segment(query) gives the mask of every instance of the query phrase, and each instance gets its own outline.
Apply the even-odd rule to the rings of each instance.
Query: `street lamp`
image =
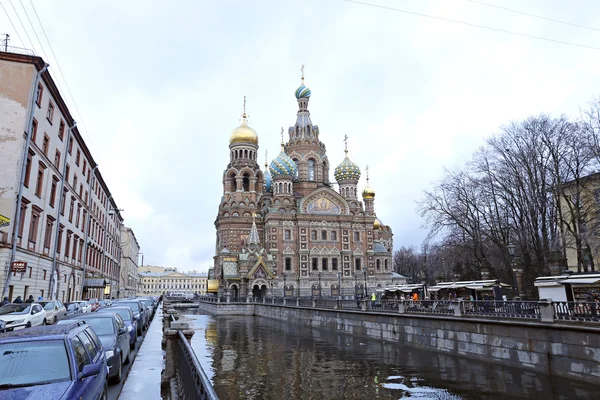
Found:
[[[354,291],[355,297],[358,297],[358,289],[357,278],[356,271],[354,275],[354,280],[355,284],[354,287]]]
[[[300,276],[298,273],[297,278],[297,297],[300,298]]]
[[[319,285],[319,296],[320,298],[322,294],[321,289],[321,272],[318,273]]]
[[[343,298],[342,293],[341,276],[341,272],[338,271],[337,273],[338,279],[339,298],[341,300]]]
[[[509,253],[511,264],[511,268],[513,273],[514,279],[515,288],[514,289],[515,297],[519,297],[519,292],[517,276],[517,270],[515,260],[516,251],[516,247],[514,244],[510,243],[507,247]]]
[[[284,291],[283,296],[285,299],[286,295],[286,288],[287,284],[286,286],[287,273],[284,272],[283,275],[284,281],[284,285],[283,289]]]
[[[364,281],[365,293],[365,297],[369,296],[368,295],[367,278],[367,272],[366,270],[363,272],[364,276]]]

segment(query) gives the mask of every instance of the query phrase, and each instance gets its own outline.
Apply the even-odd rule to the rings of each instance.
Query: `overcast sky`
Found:
[[[25,43],[21,41],[0,8],[0,33],[10,33],[12,46],[32,47],[14,12],[16,8],[38,55],[44,55],[22,7],[23,3],[49,58],[50,68],[80,125],[85,124],[84,136],[129,226],[133,228],[144,254],[144,263],[205,271],[212,263],[215,240],[214,222],[222,192],[221,175],[229,159],[228,140],[231,130],[238,125],[245,94],[251,126],[258,131],[262,166],[266,148],[271,158],[279,152],[279,128],[294,125],[297,108],[294,92],[300,81],[300,65],[305,64],[306,85],[313,91],[309,107],[313,123],[318,124],[333,167],[343,160],[343,135],[349,135],[350,158],[363,169],[360,190],[365,184],[364,166],[370,164],[377,216],[394,230],[394,246],[419,245],[427,234],[415,207],[424,190],[440,179],[445,168],[460,167],[500,125],[540,113],[576,115],[600,90],[600,51],[534,39],[338,0],[274,0],[268,1],[32,0],[58,60],[54,60],[28,0],[0,0]],[[600,47],[600,31],[551,22],[465,0],[363,0],[374,4],[587,46]],[[487,0],[487,3],[545,17],[600,29],[600,5],[597,1]],[[57,67],[61,67],[80,114],[75,110]]]

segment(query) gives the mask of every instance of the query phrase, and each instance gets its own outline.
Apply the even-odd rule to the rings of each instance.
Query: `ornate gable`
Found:
[[[269,278],[274,279],[275,275],[271,272],[261,255],[259,255],[256,263],[248,273],[246,278],[251,279],[262,278],[264,279]]]
[[[300,201],[299,208],[300,213],[307,214],[334,215],[349,215],[350,211],[349,206],[345,199],[335,191],[327,187],[323,187],[315,190]]]

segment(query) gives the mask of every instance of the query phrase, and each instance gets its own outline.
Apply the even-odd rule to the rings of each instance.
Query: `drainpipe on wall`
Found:
[[[68,156],[69,144],[73,131],[78,124],[74,121],[73,126],[70,127],[66,136],[63,161],[59,193],[59,205],[57,211],[56,228],[55,228],[52,265],[52,271],[50,275],[50,279],[48,292],[49,296],[52,300],[56,299],[58,287],[58,281],[59,267],[57,262],[58,240],[58,236],[60,228],[61,212],[65,205],[63,199],[66,200],[66,196],[63,196],[67,177],[66,176],[66,169]],[[67,258],[70,255],[66,254]]]
[[[27,157],[31,140],[31,131],[33,119],[37,88],[42,74],[48,69],[49,64],[45,64],[43,68],[37,73],[34,82],[30,99],[28,120],[26,134],[27,134],[26,143],[23,152],[21,171],[16,206],[16,212],[13,226],[11,251],[7,273],[6,281],[2,293],[2,299],[6,294],[10,284],[12,273],[12,264],[15,260],[17,245],[17,240],[22,217],[21,213],[21,209],[25,176],[27,164]]]

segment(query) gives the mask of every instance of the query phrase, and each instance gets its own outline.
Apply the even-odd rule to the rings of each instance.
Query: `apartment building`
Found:
[[[67,301],[80,298],[116,296],[119,280],[121,255],[119,241],[123,220],[114,199],[78,129],[76,124],[42,58],[33,55],[0,51],[0,280],[4,294],[12,300],[17,296],[25,298],[30,295]]]
[[[122,251],[121,258],[120,281],[120,285],[119,292],[117,297],[129,297],[136,296],[139,282],[139,277],[137,261],[140,253],[140,247],[138,242],[132,229],[128,227],[122,226],[121,229],[121,239],[120,243]]]
[[[144,266],[140,268],[140,289],[137,295],[152,296],[159,296],[171,292],[207,294],[207,283],[208,275],[205,273],[199,273],[195,271],[187,272],[178,272],[176,268],[168,268],[156,266]]]

